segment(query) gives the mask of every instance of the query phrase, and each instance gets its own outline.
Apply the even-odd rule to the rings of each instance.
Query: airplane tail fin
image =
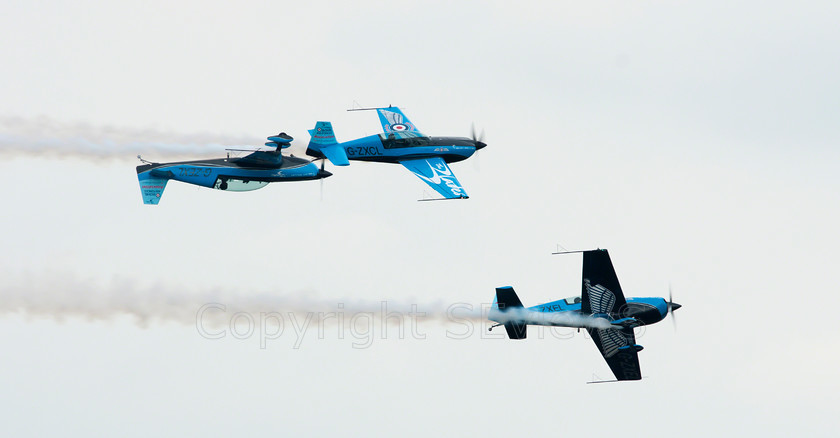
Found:
[[[349,165],[349,161],[344,149],[336,140],[331,123],[324,121],[318,121],[314,129],[308,131],[311,137],[306,153],[311,156],[329,159],[332,164],[338,166],[344,166]]]
[[[142,165],[137,167],[138,175],[138,179],[144,204],[157,205],[165,189],[168,179],[163,176],[152,176],[153,171],[144,171],[144,168],[152,167],[148,165]]]
[[[496,310],[503,314],[512,310],[524,309],[524,307],[521,301],[512,287],[506,286],[507,287],[496,288],[496,297],[494,301],[492,309]],[[525,339],[527,335],[527,325],[525,322],[506,320],[503,325],[510,339]]]

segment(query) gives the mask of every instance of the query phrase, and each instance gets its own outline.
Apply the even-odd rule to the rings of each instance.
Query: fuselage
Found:
[[[588,317],[592,315],[582,313],[580,297],[572,297],[526,308],[516,314],[516,318],[527,324],[552,326],[575,327],[589,327],[585,324],[580,324],[580,318],[563,318],[561,314],[565,313]],[[668,305],[666,299],[659,297],[636,297],[626,299],[627,304],[612,315],[598,315],[613,320],[618,320],[622,318],[632,318],[644,325],[654,324],[664,319],[668,312]],[[491,313],[488,318],[498,322],[502,322],[511,318],[502,318]],[[559,317],[551,318],[555,314]]]
[[[349,160],[395,163],[407,160],[432,157],[440,157],[447,163],[462,161],[468,158],[485,144],[472,139],[463,137],[405,137],[392,134],[380,134],[360,138],[339,144],[345,151]],[[313,148],[308,148],[306,154],[312,156],[320,158],[324,157],[320,151]]]
[[[155,163],[136,166],[139,180],[169,179],[195,185],[223,190],[240,191],[254,190],[263,187],[271,182],[312,180],[328,177],[331,173],[320,169],[308,160],[296,157],[282,155],[278,152],[270,151],[256,151],[244,157],[238,158],[226,158],[165,163]]]

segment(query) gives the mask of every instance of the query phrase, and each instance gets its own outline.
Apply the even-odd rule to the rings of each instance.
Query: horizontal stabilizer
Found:
[[[320,150],[325,157],[334,165],[339,166],[345,166],[349,165],[349,160],[343,147],[336,143],[335,145],[323,147]]]
[[[290,147],[293,137],[283,132],[276,135],[267,137],[268,142],[265,143],[266,146],[273,147],[280,149],[284,149]]]
[[[294,138],[284,132],[282,132],[275,136],[271,136],[267,137],[268,141],[277,143],[286,144],[290,143],[293,139]]]

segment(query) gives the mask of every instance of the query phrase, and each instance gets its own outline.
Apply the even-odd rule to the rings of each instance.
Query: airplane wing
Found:
[[[608,252],[605,248],[596,250],[584,251],[582,281],[581,310],[583,314],[598,314],[611,318],[621,317],[621,310],[627,304],[619,283]],[[628,327],[623,328],[601,329],[587,328],[591,337],[618,380],[638,380],[642,377],[637,353],[643,348],[636,344],[633,329]]]
[[[401,111],[398,107],[390,107],[386,108],[378,108],[377,112],[384,131],[385,133],[406,132],[414,133],[418,136],[424,136],[410,121]]]
[[[447,199],[469,198],[466,192],[443,159],[439,157],[431,157],[433,158],[416,159],[400,161],[403,166],[412,172]]]
[[[582,314],[619,314],[626,302],[608,253],[606,249],[583,251],[582,300]]]
[[[638,354],[642,347],[637,345],[636,346],[633,328],[611,329],[600,329],[588,328],[587,330],[615,376],[617,380],[641,380],[641,373]]]

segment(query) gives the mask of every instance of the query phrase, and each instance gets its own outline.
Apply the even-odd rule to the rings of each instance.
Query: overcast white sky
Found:
[[[6,2],[0,8],[0,174],[5,183],[0,256],[0,435],[325,435],[330,434],[469,435],[628,433],[650,435],[833,435],[840,383],[834,371],[840,355],[833,309],[840,305],[836,276],[840,141],[840,32],[836,2],[585,2],[237,2]],[[558,243],[568,248],[608,248],[627,296],[664,296],[671,284],[680,309],[676,333],[667,320],[640,335],[642,382],[586,386],[586,381],[611,375],[590,339],[566,331],[562,340],[532,329],[528,340],[487,339],[480,324],[462,341],[445,336],[463,325],[420,322],[424,340],[375,327],[372,337],[326,325],[323,340],[311,331],[298,342],[292,325],[260,349],[260,337],[204,339],[191,318],[202,303],[213,301],[282,312],[284,304],[323,307],[416,302],[426,306],[491,302],[495,286],[513,285],[527,306],[580,293],[580,256],[549,256]],[[344,112],[355,100],[364,106],[399,105],[419,128],[430,135],[468,135],[471,123],[486,131],[487,146],[478,157],[451,166],[472,198],[463,202],[418,203],[426,185],[400,166],[355,162],[325,181],[322,201],[318,182],[273,184],[256,192],[232,194],[171,182],[158,207],[142,205],[134,168],[137,143],[207,141],[203,156],[223,155],[223,144],[262,144],[264,137],[284,129],[303,147],[316,120],[331,120],[340,141],[380,132],[374,114]],[[125,151],[122,158],[100,159],[93,152],[107,147]],[[163,161],[172,157],[150,147],[144,158]],[[36,154],[38,144],[54,147]]]

